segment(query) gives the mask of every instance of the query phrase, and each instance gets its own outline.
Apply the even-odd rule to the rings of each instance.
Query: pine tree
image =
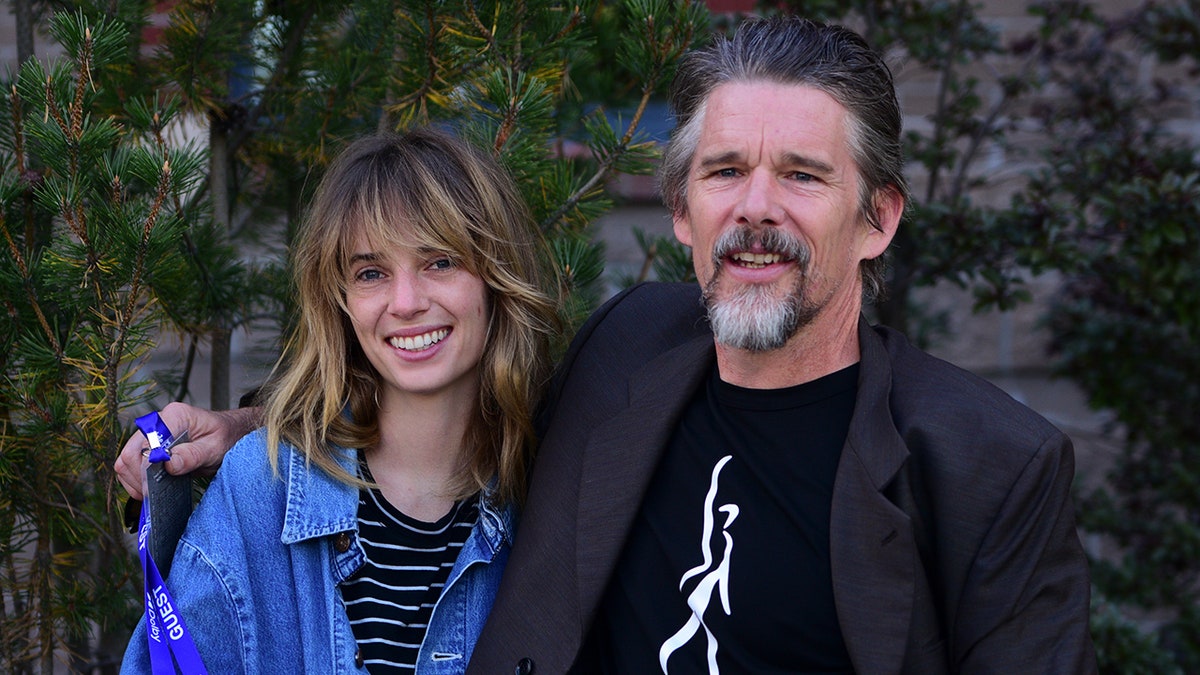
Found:
[[[182,243],[207,225],[185,206],[201,175],[201,152],[167,145],[164,132],[177,111],[171,99],[130,98],[119,112],[97,109],[97,87],[126,56],[128,32],[119,22],[90,22],[80,14],[56,16],[50,30],[71,55],[47,71],[36,59],[27,60],[5,96],[6,115],[0,129],[3,162],[0,195],[4,255],[0,260],[5,316],[0,328],[0,494],[0,566],[4,567],[1,663],[9,672],[52,672],[54,653],[76,645],[94,624],[104,630],[127,624],[131,616],[128,599],[138,595],[129,582],[138,577],[122,536],[112,464],[126,431],[121,411],[145,398],[134,367],[153,345],[154,329],[166,318],[166,305],[153,299],[191,291],[195,270]]]
[[[179,0],[171,10],[169,25],[156,48],[145,45],[146,2],[81,2],[79,13],[54,17],[52,34],[70,56],[48,70],[30,59],[8,92],[0,134],[0,200],[4,249],[0,269],[5,315],[0,331],[0,619],[0,671],[50,673],[55,653],[74,652],[73,670],[112,669],[140,607],[139,576],[129,538],[121,533],[119,496],[111,468],[135,410],[189,396],[188,374],[194,353],[265,312],[288,325],[285,247],[322,170],[342,146],[366,132],[425,124],[446,125],[498,157],[517,179],[560,273],[567,332],[596,304],[603,257],[590,224],[611,205],[605,182],[616,172],[649,173],[656,149],[637,132],[644,106],[667,85],[675,59],[702,33],[708,18],[701,3],[640,0],[613,3]],[[191,344],[180,372],[153,379],[137,370],[155,343],[174,332]],[[258,268],[240,259],[238,247],[266,241],[277,261]],[[629,103],[632,117],[616,128],[590,101]],[[188,142],[180,130],[199,122],[208,135]],[[584,69],[604,68],[612,79],[575,78]],[[620,39],[597,46],[596,24]],[[624,83],[621,92],[595,91],[599,81]],[[100,645],[88,645],[87,636],[99,627]]]

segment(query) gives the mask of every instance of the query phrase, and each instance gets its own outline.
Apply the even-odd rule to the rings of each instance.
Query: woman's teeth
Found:
[[[448,329],[441,329],[420,335],[407,337],[395,337],[389,338],[389,343],[395,348],[410,351],[421,351],[442,340],[448,335]]]

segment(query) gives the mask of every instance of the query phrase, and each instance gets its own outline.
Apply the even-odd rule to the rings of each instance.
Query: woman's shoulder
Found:
[[[231,499],[260,501],[269,493],[283,488],[283,474],[294,451],[288,444],[280,442],[277,459],[273,468],[268,454],[265,428],[259,428],[242,437],[225,455],[210,488],[217,488],[229,493]]]
[[[218,471],[212,487],[220,487],[230,500],[240,504],[248,502],[245,508],[262,508],[264,503],[284,502],[297,504],[313,500],[339,499],[345,494],[357,495],[357,486],[351,485],[340,476],[330,474],[298,448],[283,439],[279,441],[273,463],[267,449],[267,433],[265,428],[260,428],[242,437],[227,454]],[[356,472],[357,451],[332,445],[330,451],[334,460],[348,476]]]

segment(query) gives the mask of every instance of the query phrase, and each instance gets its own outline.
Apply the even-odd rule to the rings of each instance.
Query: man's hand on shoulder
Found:
[[[173,401],[160,411],[161,418],[174,435],[188,430],[189,441],[171,447],[171,460],[164,463],[168,472],[175,475],[197,472],[203,475],[210,475],[216,472],[226,452],[243,436],[258,426],[261,420],[261,409],[256,407],[221,411],[213,411]],[[143,451],[148,446],[145,438],[139,431],[126,441],[114,465],[119,480],[132,499],[142,500],[144,494],[145,462]]]

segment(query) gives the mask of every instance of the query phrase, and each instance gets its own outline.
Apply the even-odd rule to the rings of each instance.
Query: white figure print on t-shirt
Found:
[[[680,591],[691,577],[707,572],[687,597],[687,604],[692,611],[687,621],[679,630],[661,645],[659,659],[663,673],[667,673],[667,662],[671,655],[690,641],[702,626],[706,637],[708,668],[710,675],[719,673],[716,658],[718,643],[703,619],[715,592],[719,592],[723,611],[727,616],[731,615],[729,596],[729,578],[733,541],[729,528],[739,514],[739,507],[734,504],[724,504],[716,510],[726,515],[721,530],[725,545],[721,561],[714,566],[713,562],[712,537],[716,516],[713,507],[716,497],[720,472],[733,456],[727,455],[719,460],[712,471],[710,486],[705,498],[701,547],[703,562],[685,573],[680,580]]]

